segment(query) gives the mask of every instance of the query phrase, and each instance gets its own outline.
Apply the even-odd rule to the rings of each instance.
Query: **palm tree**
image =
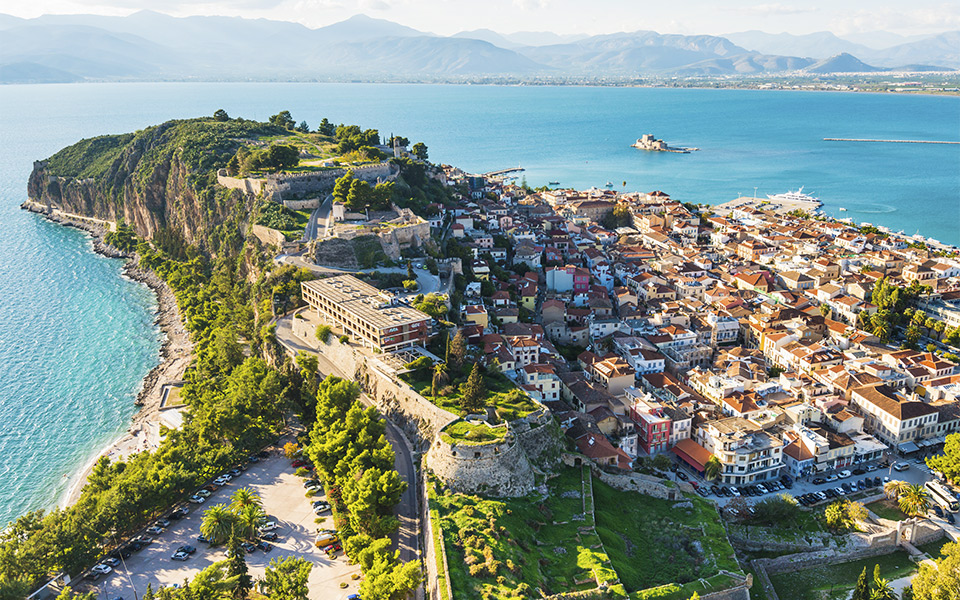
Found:
[[[238,513],[247,506],[256,506],[262,509],[262,501],[260,495],[248,488],[238,488],[231,496],[231,500],[230,509],[235,512]]]
[[[875,578],[872,587],[870,594],[870,600],[896,600],[896,596],[889,580],[882,578]]]
[[[236,514],[236,533],[246,539],[253,539],[257,534],[261,525],[265,522],[266,518],[263,510],[259,505],[253,504],[248,504],[240,509]]]
[[[879,313],[877,313],[870,319],[873,326],[873,332],[881,341],[885,341],[889,340],[891,332],[891,325],[889,321],[882,317],[878,317]]]
[[[894,500],[897,500],[901,494],[905,491],[908,485],[905,481],[896,480],[892,480],[884,484],[884,492],[887,497]]]
[[[237,518],[235,514],[229,511],[225,504],[218,504],[207,509],[204,513],[200,529],[201,533],[210,540],[212,544],[219,544],[228,540]]]
[[[434,371],[432,381],[432,393],[433,397],[436,397],[437,388],[445,384],[449,379],[447,371],[447,365],[444,363],[439,363],[434,367]]]
[[[898,502],[902,511],[906,514],[914,516],[924,514],[930,506],[930,498],[923,486],[917,484],[908,485],[900,494]]]
[[[704,467],[704,476],[707,481],[712,481],[717,479],[720,475],[722,471],[722,465],[718,458],[714,455],[712,455],[705,464]]]

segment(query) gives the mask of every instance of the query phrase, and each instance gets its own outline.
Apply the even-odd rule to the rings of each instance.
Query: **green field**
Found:
[[[770,579],[781,600],[843,600],[854,587],[863,567],[867,568],[868,576],[872,576],[874,565],[879,564],[882,577],[891,580],[906,576],[915,571],[916,567],[906,552],[899,551],[891,554],[840,564],[821,566],[791,573],[771,575]]]
[[[536,410],[537,406],[527,395],[519,390],[511,381],[501,374],[488,372],[484,376],[484,383],[487,393],[487,405],[495,407],[500,419],[508,422],[527,415]],[[435,398],[432,394],[432,375],[424,372],[409,372],[400,376],[424,398],[447,411],[465,417],[466,413],[460,406],[461,394],[458,386],[465,381],[467,373],[441,388]],[[448,393],[439,393],[444,390]]]
[[[866,505],[867,508],[876,514],[880,518],[896,521],[904,520],[908,518],[899,508],[895,501],[887,499],[883,499]]]
[[[436,482],[429,482],[430,508],[435,510],[442,528],[454,599],[491,599],[529,597],[540,597],[537,588],[547,595],[595,588],[597,579],[612,583],[617,579],[605,554],[599,537],[582,518],[583,510],[581,469],[569,468],[548,482],[550,492],[546,500],[535,497],[500,500],[449,493],[437,493]]]
[[[456,421],[445,428],[441,434],[441,438],[446,442],[452,444],[457,443],[459,444],[476,445],[503,440],[507,431],[504,426],[496,427],[491,427],[482,423],[476,424],[465,421]]]
[[[631,492],[619,491],[595,479],[594,488],[598,532],[622,582],[629,592],[672,583],[686,584],[700,578],[714,577],[721,569],[736,572],[740,571],[733,549],[730,545],[720,518],[713,504],[702,498],[692,495],[685,497],[693,505],[693,509],[677,509],[675,501],[663,500]]]

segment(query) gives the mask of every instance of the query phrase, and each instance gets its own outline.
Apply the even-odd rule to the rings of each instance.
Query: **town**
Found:
[[[867,498],[867,509],[889,517],[890,480],[919,486],[934,478],[922,459],[942,451],[948,435],[960,430],[960,259],[955,248],[877,227],[829,219],[786,202],[743,199],[719,206],[697,206],[671,199],[667,192],[619,193],[609,190],[533,189],[504,175],[482,176],[444,165],[430,168],[430,176],[452,190],[456,202],[430,204],[421,211],[432,235],[400,246],[384,241],[385,261],[355,275],[332,272],[333,263],[315,267],[322,278],[302,283],[306,307],[294,312],[285,345],[292,353],[311,347],[343,373],[372,372],[385,383],[365,386],[375,398],[401,404],[385,414],[409,425],[407,432],[424,443],[431,496],[444,486],[455,493],[507,498],[539,493],[580,496],[537,481],[545,466],[542,449],[528,443],[530,428],[552,420],[563,434],[563,464],[589,466],[601,480],[657,497],[681,500],[674,490],[696,493],[722,507],[725,520],[739,521],[754,512],[746,497],[769,500],[782,490],[806,508]],[[888,539],[865,541],[867,557],[907,544],[960,535],[953,523],[954,489],[942,503],[929,483],[920,516],[930,507],[935,526],[910,533],[879,517],[866,531],[896,531]],[[756,563],[702,574],[727,578],[712,588],[681,587],[678,597],[695,592],[766,587],[765,597],[777,597],[768,577]],[[610,578],[584,573],[600,587],[625,583],[629,592],[650,582],[619,575],[613,558]],[[322,240],[284,250],[307,264],[324,253]],[[367,283],[390,262],[400,273],[388,291]],[[463,527],[441,515],[459,506],[430,502],[448,526]],[[486,593],[511,586],[480,584],[472,589]],[[449,544],[444,552],[451,567],[460,561]],[[478,398],[471,374],[484,372]],[[354,215],[350,228],[362,226],[366,215]],[[432,581],[457,579],[441,572]],[[344,341],[355,348],[345,360]]]

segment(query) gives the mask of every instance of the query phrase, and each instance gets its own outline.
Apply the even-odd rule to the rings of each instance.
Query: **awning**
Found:
[[[687,438],[679,441],[671,450],[681,459],[700,473],[704,472],[706,463],[712,455],[709,451],[704,448],[691,439]]]
[[[911,442],[906,442],[898,445],[899,452],[904,453],[909,453],[914,452],[920,450],[916,443],[909,441]]]

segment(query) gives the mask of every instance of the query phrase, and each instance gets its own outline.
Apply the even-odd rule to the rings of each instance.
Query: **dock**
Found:
[[[907,140],[885,139],[869,139],[847,138],[823,138],[824,141],[857,142],[890,143],[905,143],[928,144],[960,145],[960,141],[947,141],[925,140]]]
[[[498,170],[485,173],[482,174],[483,177],[488,178],[503,176],[512,173],[518,173],[526,170],[520,166],[516,167]]]

